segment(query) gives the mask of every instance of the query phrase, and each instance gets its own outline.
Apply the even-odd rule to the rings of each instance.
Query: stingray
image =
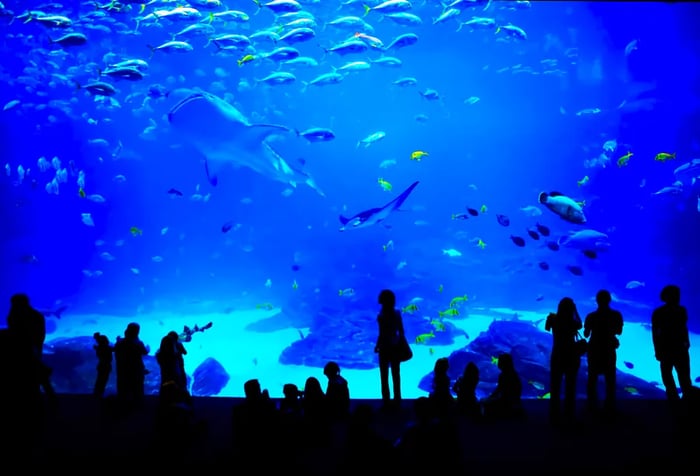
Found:
[[[348,219],[342,215],[338,216],[342,225],[340,231],[348,229],[365,228],[383,222],[393,212],[397,210],[402,205],[414,188],[419,184],[417,180],[395,198],[383,206],[378,208],[372,208],[361,212]]]
[[[222,99],[206,92],[198,92],[189,95],[176,104],[168,113],[168,121],[175,130],[179,138],[193,145],[205,158],[205,169],[208,179],[212,185],[217,185],[219,171],[228,164],[239,167],[246,167],[264,176],[296,187],[297,183],[304,183],[324,196],[323,192],[317,187],[312,177],[298,166],[290,164],[275,151],[269,142],[276,137],[287,135],[296,135],[293,130],[285,126],[273,124],[252,123],[236,108]]]

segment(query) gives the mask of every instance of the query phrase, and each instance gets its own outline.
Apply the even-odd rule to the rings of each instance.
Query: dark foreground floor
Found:
[[[688,414],[675,416],[665,401],[627,400],[620,403],[620,416],[612,423],[582,416],[577,430],[554,428],[547,421],[547,400],[529,400],[525,403],[528,415],[524,421],[480,423],[458,422],[460,455],[442,455],[459,459],[467,469],[459,474],[580,474],[594,472],[606,474],[630,474],[655,470],[666,474],[668,470],[681,467],[687,462],[694,467],[700,448],[697,424]],[[157,399],[151,398],[139,412],[118,418],[101,410],[99,405],[89,396],[61,395],[59,399],[58,408],[47,420],[41,440],[28,463],[78,472],[102,473],[132,460],[136,468],[156,467],[164,456],[154,450],[155,444],[154,418]],[[230,398],[196,398],[196,414],[206,425],[206,433],[187,449],[168,455],[168,459],[182,464],[181,469],[200,467],[204,470],[231,463],[230,450],[232,438],[230,423],[231,407],[240,400]],[[405,400],[401,411],[393,415],[379,412],[379,401],[369,401],[376,409],[376,428],[390,440],[397,439],[412,417],[413,400]],[[327,474],[339,451],[330,444],[330,449],[301,451],[296,457],[302,461],[306,475]],[[229,465],[230,472],[246,474],[265,471],[243,470],[244,461],[239,471]],[[262,470],[263,461],[251,463]],[[369,466],[367,474],[374,474]]]

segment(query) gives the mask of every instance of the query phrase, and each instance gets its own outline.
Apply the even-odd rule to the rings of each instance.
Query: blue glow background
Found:
[[[583,315],[593,309],[592,297],[599,288],[611,289],[627,322],[648,322],[662,285],[679,283],[694,332],[700,332],[697,246],[700,215],[697,188],[687,187],[682,196],[656,196],[652,193],[674,182],[673,169],[700,155],[698,103],[699,6],[692,3],[532,2],[530,8],[517,8],[516,2],[494,2],[485,13],[481,5],[464,9],[458,20],[484,15],[525,29],[527,41],[503,41],[491,31],[458,31],[456,20],[431,24],[442,8],[438,1],[416,2],[412,11],[423,18],[423,26],[401,27],[373,12],[365,17],[385,44],[400,33],[415,32],[419,43],[391,54],[403,60],[401,68],[373,67],[347,76],[341,84],[303,90],[301,83],[350,61],[379,57],[379,52],[341,57],[323,51],[352,33],[323,25],[341,15],[363,15],[360,3],[316,2],[303,6],[318,20],[317,38],[294,46],[320,63],[315,69],[281,68],[297,75],[297,84],[270,87],[254,81],[280,68],[270,61],[236,66],[242,54],[224,55],[200,38],[192,41],[195,51],[179,55],[151,54],[147,45],[160,45],[189,23],[145,25],[133,34],[139,5],[125,13],[96,16],[94,7],[76,2],[43,11],[68,15],[89,38],[88,45],[66,49],[64,58],[47,52],[61,49],[48,41],[62,33],[3,15],[0,105],[17,98],[21,104],[0,113],[0,148],[12,174],[0,177],[2,208],[0,301],[7,303],[12,292],[27,292],[36,306],[46,310],[67,303],[70,314],[136,315],[144,327],[151,311],[192,315],[204,301],[220,311],[251,308],[268,301],[277,306],[376,310],[376,293],[385,286],[396,290],[402,305],[415,296],[423,297],[422,311],[428,315],[443,310],[454,296],[469,294],[471,306],[550,311],[564,294],[575,298]],[[181,89],[199,89],[233,97],[234,104],[254,122],[281,123],[293,128],[330,127],[337,139],[326,143],[289,142],[284,149],[289,161],[303,158],[326,198],[301,185],[289,197],[281,194],[287,186],[244,169],[226,168],[216,188],[208,184],[201,161],[182,147],[164,117]],[[95,81],[109,51],[119,59],[140,58],[150,61],[147,76],[140,82],[114,81],[119,107],[105,108],[74,84]],[[525,234],[537,221],[550,227],[554,238],[585,227],[608,233],[612,246],[594,261],[569,248],[554,253]],[[338,214],[350,215],[385,203],[415,180],[421,181],[400,212],[392,216],[387,226],[338,233]],[[41,155],[86,172],[86,193],[105,196],[105,204],[80,199],[73,175],[55,196],[43,190],[53,171],[40,173],[36,164]],[[537,204],[538,192],[554,190],[585,201],[586,227],[568,224]],[[248,24],[217,26],[217,32],[250,33],[279,23],[267,8],[258,12],[253,2],[224,0],[226,6],[249,13]],[[627,167],[618,168],[612,160],[607,167],[585,167],[611,138],[635,152]],[[142,109],[140,93],[159,83],[175,93]],[[356,148],[357,141],[377,130],[387,131],[385,139],[367,148]],[[468,220],[452,220],[450,215],[486,205],[489,211]],[[4,7],[18,14],[41,3],[6,1]],[[407,75],[418,79],[417,87],[399,88],[391,82]],[[652,160],[658,152],[676,152],[677,158],[662,164]],[[437,89],[442,100],[428,102],[417,91]],[[542,210],[541,217],[529,217],[519,209],[533,204]],[[518,249],[509,238],[510,234],[526,237],[527,246]],[[393,183],[394,191],[385,193],[377,183],[379,176]],[[646,107],[619,109],[619,104],[642,99]],[[18,184],[16,169],[21,164],[32,173]],[[574,114],[586,108],[600,108],[602,113],[588,117]],[[87,228],[79,217],[89,211],[96,226]],[[499,226],[495,214],[509,215],[510,228]],[[430,154],[419,162],[409,160],[414,149]],[[626,57],[625,46],[637,38],[639,48]],[[241,225],[226,234],[220,228],[229,220]],[[457,248],[463,256],[450,259],[441,250]],[[572,276],[566,265],[582,266],[583,276]],[[208,202],[191,200],[194,193],[211,194]],[[339,297],[338,289],[354,288],[353,297]],[[100,278],[86,277],[83,270],[102,270]],[[165,193],[174,187],[186,195],[177,199]],[[626,289],[632,279],[645,283],[644,288]],[[381,170],[380,162],[395,159],[396,166]],[[107,147],[87,143],[100,137],[110,143]],[[98,256],[106,250],[117,259],[108,262]],[[129,228],[142,228],[143,236],[132,237]],[[124,146],[117,159],[111,157],[120,141]],[[172,4],[147,6],[144,14]],[[536,266],[540,260],[551,264],[547,272]],[[472,240],[480,238],[488,245],[483,251]],[[584,187],[576,183],[587,174],[591,181]],[[464,104],[472,95],[481,98],[476,104]],[[430,118],[424,123],[413,118],[420,113]],[[391,239],[395,249],[381,249]],[[260,43],[257,52],[273,48]],[[99,329],[83,328],[84,336]]]

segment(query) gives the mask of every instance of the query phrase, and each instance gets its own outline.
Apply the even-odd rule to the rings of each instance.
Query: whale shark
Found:
[[[339,231],[344,231],[347,229],[365,228],[383,222],[392,212],[397,211],[413,190],[420,182],[416,181],[400,194],[382,207],[378,208],[372,208],[361,212],[349,218],[340,215],[339,219],[342,225]]]
[[[217,185],[219,171],[227,165],[246,167],[266,177],[296,187],[298,183],[304,183],[321,195],[325,196],[312,177],[299,166],[291,165],[273,149],[270,143],[274,138],[287,135],[296,136],[294,130],[282,125],[258,123],[252,123],[235,107],[215,95],[205,92],[196,92],[187,96],[172,107],[168,113],[168,121],[176,132],[178,138],[193,145],[205,158],[205,170],[211,185]]]

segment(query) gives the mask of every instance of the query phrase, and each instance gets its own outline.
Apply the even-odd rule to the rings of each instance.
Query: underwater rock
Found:
[[[473,361],[479,369],[480,379],[477,389],[480,396],[487,396],[496,388],[499,372],[497,365],[497,358],[500,353],[508,352],[512,354],[516,369],[520,375],[523,387],[522,398],[542,398],[549,390],[549,360],[552,342],[552,337],[550,333],[542,331],[530,322],[513,320],[494,320],[488,329],[475,338],[465,349],[453,352],[448,358],[450,379],[453,383],[462,373],[467,363]],[[665,398],[665,392],[649,382],[617,369],[617,395],[618,399],[631,398],[639,398],[654,399]],[[587,360],[583,356],[577,380],[577,398],[586,399]],[[418,387],[428,393],[432,390],[433,371],[421,379]],[[601,376],[599,386],[599,397],[603,399],[603,380]]]
[[[93,348],[94,340],[92,336],[79,336],[81,337],[61,338],[55,339],[46,343],[44,349],[44,361],[53,370],[51,378],[56,393],[77,394],[92,394],[96,373],[97,359]],[[153,356],[147,354],[144,358],[144,364],[149,371],[145,379],[145,394],[149,395],[158,394],[160,383],[160,377],[159,366]],[[106,394],[116,393],[116,367],[113,362],[113,369],[106,390]]]
[[[377,334],[376,316],[363,310],[342,309],[334,310],[325,309],[318,312],[307,334],[300,333],[301,338],[283,350],[278,361],[285,365],[300,365],[323,368],[328,361],[336,361],[341,368],[356,369],[369,369],[378,367],[378,359],[374,351]],[[403,317],[405,331],[411,345],[451,345],[455,338],[463,336],[464,332],[447,321],[444,321],[444,330],[438,330],[426,319],[413,317],[406,313]],[[422,344],[416,344],[414,340],[416,336],[432,332],[435,336]]]
[[[216,359],[209,357],[202,362],[195,370],[192,376],[191,394],[194,396],[214,396],[219,394],[226,386],[230,380],[230,376],[225,369]]]

